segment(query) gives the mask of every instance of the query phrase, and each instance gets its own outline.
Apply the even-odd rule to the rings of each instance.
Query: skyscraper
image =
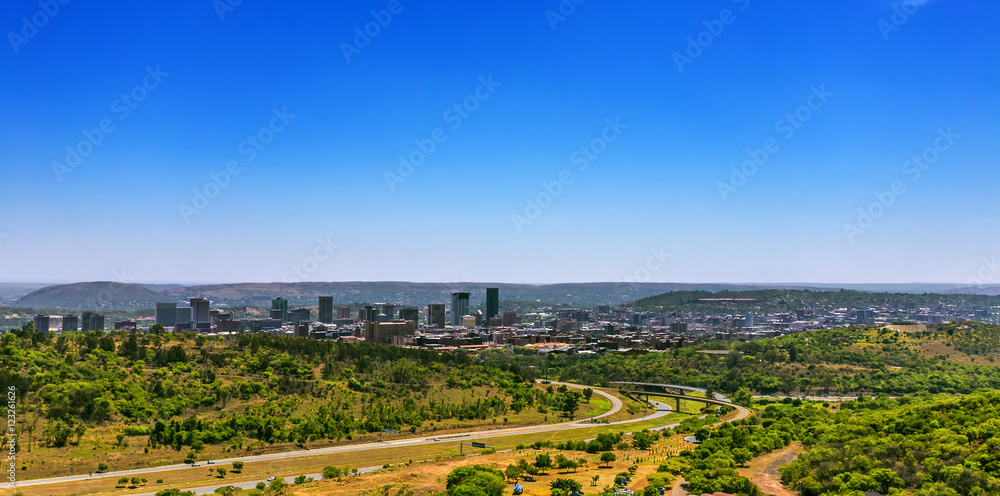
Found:
[[[76,332],[79,328],[79,320],[78,316],[74,315],[64,315],[62,322],[62,328],[63,332]]]
[[[288,301],[285,299],[279,297],[272,300],[272,311],[277,310],[280,312],[280,319],[284,322],[288,322]]]
[[[39,331],[44,334],[48,334],[50,326],[50,318],[48,315],[44,315],[38,314],[33,319],[34,323],[34,327]]]
[[[415,326],[418,322],[419,318],[419,312],[417,308],[409,307],[405,307],[399,310],[399,320],[413,321]]]
[[[337,312],[337,319],[350,319],[350,306],[339,306]]]
[[[192,321],[196,323],[210,323],[210,304],[208,298],[191,298],[190,303],[192,310]]]
[[[437,325],[441,330],[446,326],[446,307],[444,303],[432,303],[428,305],[428,325]]]
[[[499,314],[499,288],[486,288],[486,308],[485,321],[488,326],[491,319]]]
[[[176,325],[177,319],[177,303],[157,303],[155,311],[155,323],[161,325],[165,328],[171,328]]]
[[[82,315],[82,331],[100,330],[104,330],[105,326],[105,318],[103,315],[90,311],[84,311]]]
[[[333,322],[333,296],[319,296],[319,314],[318,318],[320,323],[328,324]]]
[[[453,326],[459,326],[464,324],[462,317],[468,313],[469,309],[469,301],[470,293],[464,292],[452,292],[452,316],[451,321]]]

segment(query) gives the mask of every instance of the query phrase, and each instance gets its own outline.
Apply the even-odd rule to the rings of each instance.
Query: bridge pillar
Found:
[[[678,413],[680,413],[681,409],[680,404],[680,398],[676,398],[676,410],[674,410]]]

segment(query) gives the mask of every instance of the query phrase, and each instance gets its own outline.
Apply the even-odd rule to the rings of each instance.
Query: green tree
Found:
[[[881,493],[884,494],[888,493],[890,488],[894,488],[903,487],[904,482],[897,473],[890,469],[884,468],[876,468],[871,471],[869,475],[879,484]]]
[[[449,496],[501,496],[506,488],[504,473],[484,465],[457,467],[447,477],[446,489]]]
[[[217,470],[217,472],[220,478],[224,478],[227,473],[227,469],[224,467],[219,467]]]
[[[611,463],[617,460],[617,456],[612,452],[608,451],[601,454],[600,457],[600,461],[605,464],[609,467]]]
[[[232,470],[235,472],[242,472],[243,469],[245,465],[244,462],[240,461],[235,461],[233,462],[232,463]]]
[[[732,450],[733,460],[741,466],[752,460],[753,456],[749,449],[740,447]]]
[[[504,473],[507,479],[513,480],[517,480],[522,474],[524,472],[522,468],[513,464],[507,466]]]
[[[553,465],[551,457],[548,453],[543,453],[536,456],[535,460],[533,465],[543,474],[545,473],[545,470],[551,468]]]

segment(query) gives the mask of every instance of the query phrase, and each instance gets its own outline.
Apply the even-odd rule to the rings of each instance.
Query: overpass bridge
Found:
[[[680,412],[680,400],[685,400],[701,402],[710,405],[724,406],[734,408],[738,407],[727,397],[719,393],[714,393],[712,398],[692,396],[688,393],[696,393],[707,394],[707,390],[703,388],[679,385],[649,383],[627,382],[610,382],[610,387],[638,395],[645,395],[647,400],[649,396],[656,396],[676,399],[676,407],[675,411]]]

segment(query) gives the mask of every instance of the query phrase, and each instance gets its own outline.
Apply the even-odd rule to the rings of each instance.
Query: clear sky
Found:
[[[139,282],[347,281],[360,280],[559,282],[642,280],[665,282],[965,282],[974,277],[1000,283],[997,185],[1000,175],[1000,3],[991,0],[775,2],[717,0],[694,2],[524,1],[430,2],[410,0],[268,2],[227,0],[120,2],[9,0],[0,5],[0,29],[7,43],[0,48],[0,281],[65,282],[100,280]]]

